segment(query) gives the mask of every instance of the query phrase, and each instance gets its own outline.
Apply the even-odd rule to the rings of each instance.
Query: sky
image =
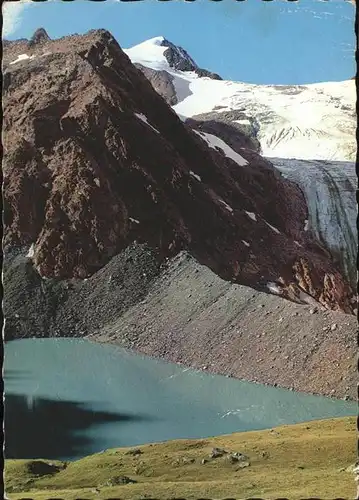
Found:
[[[212,2],[208,0],[189,2],[182,0],[163,1],[155,0],[145,0],[136,2],[76,0],[72,2],[59,0],[40,2],[22,1],[6,2],[3,7],[4,23],[2,37],[8,39],[29,38],[39,26],[45,28],[52,39],[75,33],[85,33],[91,29],[102,28],[109,30],[123,48],[128,48],[150,38],[162,36],[186,49],[199,66],[220,74],[224,79],[262,84],[301,84],[325,81],[339,81],[349,79],[355,75],[355,60],[354,55],[355,41],[354,24],[355,10],[352,4],[344,0],[301,0],[297,2],[282,0],[265,1],[257,0]]]

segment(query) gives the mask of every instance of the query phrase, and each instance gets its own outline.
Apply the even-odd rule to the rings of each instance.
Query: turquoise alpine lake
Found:
[[[71,460],[109,448],[135,445],[181,438],[199,438],[242,431],[270,428],[280,425],[333,417],[357,415],[357,403],[300,393],[211,374],[131,353],[117,346],[93,343],[85,340],[63,339],[25,339],[6,342],[4,369],[5,393],[5,458],[45,458]]]

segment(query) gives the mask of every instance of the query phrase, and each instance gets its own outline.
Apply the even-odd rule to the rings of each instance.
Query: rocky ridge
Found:
[[[242,146],[239,155],[224,143],[213,143],[211,134],[195,133],[178,118],[124,53],[109,32],[101,30],[50,41],[41,36],[41,43],[22,42],[6,44],[4,52],[4,187],[5,252],[16,246],[28,246],[36,270],[45,278],[88,278],[133,241],[145,242],[157,249],[160,260],[176,255],[180,250],[187,250],[200,262],[225,279],[277,294],[303,303],[314,300],[330,308],[350,313],[354,311],[354,292],[326,250],[303,230],[307,214],[306,202],[299,188],[281,176],[272,165],[251,149]]]

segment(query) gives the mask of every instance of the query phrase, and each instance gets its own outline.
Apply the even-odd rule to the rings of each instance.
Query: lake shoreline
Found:
[[[322,396],[330,400],[337,401],[343,401],[356,402],[358,399],[351,397],[347,398],[343,397],[338,397],[334,395],[311,392],[307,392],[293,389],[268,382],[262,382],[262,381],[240,378],[219,372],[212,371],[187,365],[183,362],[175,361],[166,357],[159,357],[140,351],[126,347],[121,346],[120,344],[114,341],[102,340],[100,336],[92,335],[94,336],[85,337],[80,340],[95,344],[108,345],[119,347],[132,355],[138,356],[143,358],[147,358],[163,362],[167,364],[171,364],[200,373],[233,379],[242,382],[246,382],[273,388],[279,388],[303,395],[318,396]],[[13,339],[5,341],[5,344],[16,341],[22,339]],[[64,339],[68,340],[72,337],[57,337],[56,340]],[[30,339],[38,339],[38,337],[30,337]]]
[[[172,364],[204,374],[217,376],[237,380],[243,382],[251,383],[268,387],[284,389],[299,394],[314,396],[322,396],[334,401],[345,401],[356,402],[358,398],[350,397],[340,397],[330,394],[325,394],[318,392],[308,392],[294,389],[289,387],[281,386],[275,383],[274,384],[269,382],[256,380],[246,379],[207,369],[206,370],[200,367],[190,366],[183,362],[176,361],[168,357],[159,357],[155,355],[148,354],[147,352],[140,351],[126,347],[124,347],[115,341],[101,340],[101,335],[95,335],[83,338],[82,340],[105,345],[111,345],[123,348],[124,350],[133,355],[139,356],[152,359],[170,364]]]
[[[43,279],[37,272],[23,250],[12,258],[8,257],[4,274],[5,302],[5,339],[33,338],[36,331],[36,338],[90,338],[104,343],[115,344],[135,352],[207,372],[307,393],[356,400],[357,319],[353,316],[323,309],[317,304],[299,304],[262,291],[225,281],[184,251],[161,265],[155,252],[145,245],[136,244],[128,247],[99,271],[87,279],[74,282],[62,280]]]
[[[237,432],[268,429],[281,425],[289,425],[314,420],[356,415],[355,402],[336,400],[272,387],[194,370],[131,352],[115,345],[90,342],[86,339],[27,339],[10,342],[6,347],[4,374],[6,389],[6,409],[5,430],[7,437],[7,458],[35,458],[50,457],[57,459],[89,455],[111,447],[140,446],[144,443],[183,439],[200,439]]]
[[[342,397],[331,394],[319,392],[311,392],[296,389],[268,381],[240,378],[234,375],[230,375],[222,372],[186,364],[185,362],[177,361],[175,357],[160,356],[146,352],[146,350],[138,350],[128,347],[123,346],[119,342],[101,338],[101,334],[94,334],[80,339],[86,341],[96,344],[109,345],[117,346],[122,348],[131,354],[164,362],[170,364],[172,364],[206,374],[220,376],[240,381],[247,382],[270,387],[283,389],[306,395],[323,396],[331,400],[338,401],[349,401],[354,402],[358,400],[355,396]],[[56,339],[78,339],[78,337],[72,337],[56,337]],[[9,339],[4,342],[5,344],[16,341],[23,339]],[[39,339],[39,337],[34,336],[26,338],[33,339]],[[44,337],[48,339],[52,337]]]
[[[223,281],[206,267],[201,265],[186,252],[182,252],[170,261],[155,279],[143,299],[132,306],[117,318],[107,322],[98,332],[90,332],[86,337],[102,342],[115,344],[138,353],[212,373],[306,393],[356,401],[356,361],[357,345],[356,338],[357,322],[356,317],[337,312],[326,310],[314,304],[299,304],[275,295],[258,291],[251,288]]]

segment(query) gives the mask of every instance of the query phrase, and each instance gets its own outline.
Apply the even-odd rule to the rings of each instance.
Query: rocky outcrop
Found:
[[[170,67],[176,70],[181,71],[185,71],[194,72],[200,77],[207,77],[216,80],[222,80],[222,78],[217,74],[204,69],[198,67],[198,66],[195,62],[183,48],[175,45],[171,42],[165,39],[161,43],[162,46],[169,47],[163,54],[167,60]]]
[[[35,32],[29,41],[28,44],[29,47],[40,44],[44,44],[51,40],[44,28],[39,28],[39,29],[35,31]]]
[[[47,42],[50,42],[50,38],[45,29],[43,28],[38,28],[29,40],[24,38],[16,40],[3,40],[3,67],[7,67],[10,63],[14,63],[18,56],[29,53],[32,54],[32,50],[36,47],[37,51],[41,50],[41,45],[46,45]]]
[[[150,82],[155,91],[171,106],[177,104],[178,100],[175,87],[173,81],[174,77],[164,70],[155,70],[144,66],[136,62],[135,65],[144,75]]]
[[[261,152],[261,148],[260,143],[257,137],[257,125],[254,118],[248,118],[240,111],[225,112],[213,112],[195,116],[186,120],[186,122],[191,128],[212,134],[220,138],[233,149],[238,152],[243,148],[247,148],[259,153]]]
[[[341,161],[305,160],[274,158],[269,159],[282,174],[286,178],[294,182],[304,193],[308,208],[308,218],[304,228],[329,251],[333,260],[339,263],[343,273],[354,289],[357,282],[357,255],[358,243],[356,222],[357,216],[356,190],[357,180],[354,163]],[[220,138],[234,150],[240,153],[243,148],[247,148],[260,152],[260,144],[255,133],[258,129],[254,119],[248,118],[240,111],[208,113],[187,119],[186,123],[195,130],[206,132]]]
[[[142,301],[146,296],[161,270],[158,257],[155,252],[143,245],[132,244],[87,280],[59,280],[52,278],[43,279],[33,267],[31,258],[20,251],[8,254],[5,262],[3,278],[5,296],[3,306],[6,319],[5,332],[5,339],[37,337],[83,337],[88,334],[100,332],[104,326],[120,317],[130,307]]]
[[[200,262],[225,279],[305,303],[314,300],[330,308],[351,313],[354,309],[354,292],[326,250],[304,231],[307,209],[304,196],[296,185],[282,177],[272,165],[251,149],[242,148],[240,154],[210,134],[192,130],[181,121],[138,69],[133,66],[109,32],[100,30],[28,46],[24,55],[22,46],[4,58],[4,190],[5,252],[16,246],[30,248],[30,258],[42,278],[81,279],[88,278],[134,241],[144,242],[157,250],[160,262],[185,248]]]

